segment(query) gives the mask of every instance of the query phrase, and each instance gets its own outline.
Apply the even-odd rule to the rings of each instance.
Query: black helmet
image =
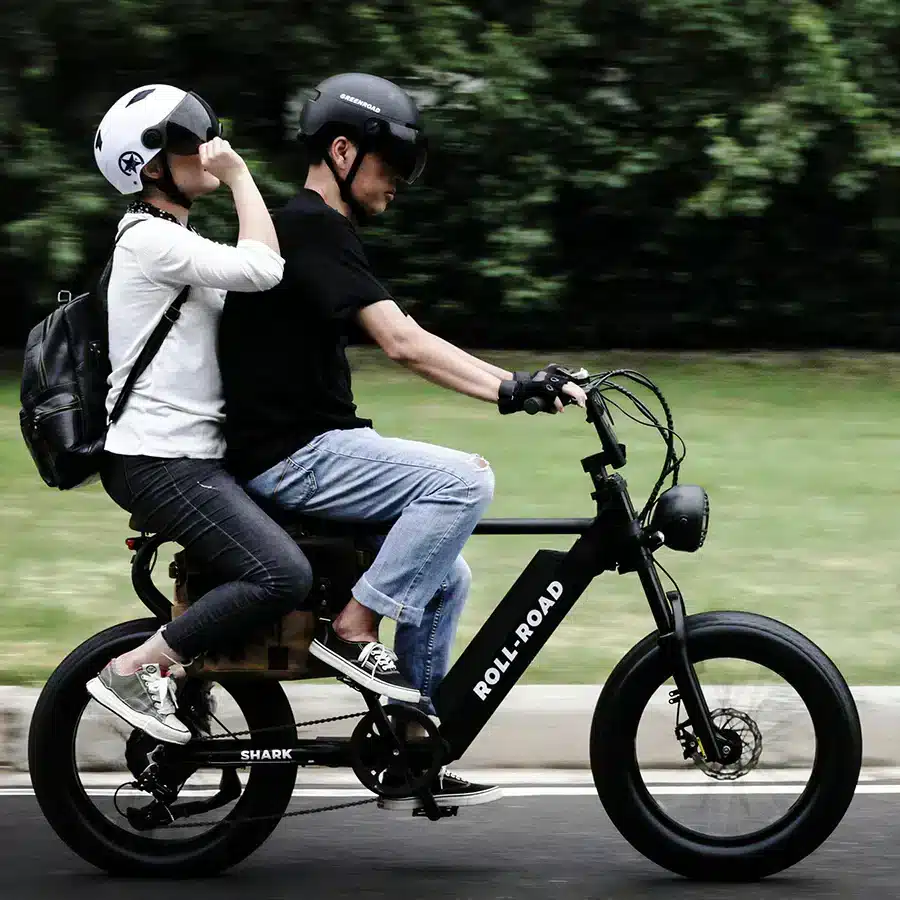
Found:
[[[378,152],[407,184],[413,184],[423,172],[427,157],[427,139],[423,133],[419,110],[409,94],[392,82],[376,76],[360,73],[345,73],[328,78],[319,84],[302,108],[298,137],[311,145],[332,140],[342,132],[359,146],[357,156],[345,181],[339,178],[326,151],[324,159],[340,184],[342,198],[358,211],[358,205],[350,193],[350,187],[366,152]]]

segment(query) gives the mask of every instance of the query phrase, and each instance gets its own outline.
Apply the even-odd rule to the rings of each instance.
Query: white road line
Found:
[[[803,789],[803,785],[761,784],[709,786],[679,785],[666,784],[648,787],[653,796],[768,795],[781,795],[798,796]],[[522,797],[545,796],[556,797],[597,796],[594,787],[505,785],[501,788],[505,797]],[[292,793],[295,799],[313,798],[350,799],[374,798],[375,794],[363,789],[350,789],[342,790],[331,787],[297,789]],[[900,794],[900,784],[859,784],[856,795],[889,795]],[[0,788],[0,797],[34,797],[33,789],[24,787]],[[212,796],[216,791],[207,789],[186,789],[179,794],[180,798]],[[117,789],[96,787],[87,789],[88,796],[101,798],[114,796]],[[140,796],[147,797],[144,793],[130,789],[123,789],[118,793],[119,798]]]
[[[491,769],[463,766],[458,772],[477,783],[515,786],[546,787],[559,786],[593,788],[593,779],[589,770],[519,769]],[[361,789],[359,781],[351,771],[343,770],[301,768],[297,778],[296,789],[312,788]],[[718,784],[696,769],[684,767],[676,770],[644,770],[643,775],[647,784],[656,788],[668,784],[713,787]],[[749,784],[772,784],[804,785],[809,779],[808,769],[766,769],[760,768],[739,782],[743,786]],[[81,780],[85,787],[113,788],[131,779],[129,772],[99,772],[89,771],[80,773]],[[862,769],[859,784],[900,784],[900,769],[881,769],[873,767]],[[0,788],[31,788],[31,779],[27,772],[11,772],[0,769]],[[191,777],[190,788],[218,787],[221,772],[211,770],[198,772]],[[238,770],[238,776],[245,784],[249,774],[246,770]]]

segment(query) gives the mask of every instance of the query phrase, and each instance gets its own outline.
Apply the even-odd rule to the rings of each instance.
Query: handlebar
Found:
[[[542,397],[528,397],[524,403],[524,410],[530,415],[534,415],[542,412],[549,413],[553,406],[553,401]]]
[[[573,382],[585,390],[588,396],[586,420],[594,425],[609,464],[615,469],[625,465],[625,448],[618,441],[609,406],[603,395],[611,390],[619,392],[632,401],[645,418],[644,424],[649,424],[657,429],[667,444],[667,454],[661,479],[672,473],[676,484],[680,460],[676,457],[673,440],[680,439],[675,433],[671,413],[663,395],[656,385],[641,373],[626,369],[620,369],[593,375],[583,368],[574,369],[560,366],[560,370],[567,373]],[[660,402],[665,412],[666,424],[662,424],[635,395],[610,379],[620,375],[650,390]],[[524,410],[530,415],[553,412],[555,397],[539,395],[525,399]],[[575,402],[564,393],[560,398],[565,405]]]
[[[612,421],[602,397],[598,391],[589,391],[587,405],[587,419],[594,424],[604,452],[609,460],[607,464],[616,469],[623,467],[626,463],[625,446],[619,443]]]
[[[551,413],[555,405],[555,397],[543,396],[534,396],[526,399],[523,405],[524,410],[530,415],[541,413]],[[582,386],[590,379],[590,375],[585,368],[573,369],[565,367],[558,367],[570,377],[573,383]],[[569,395],[561,394],[560,399],[565,406],[575,402]]]
[[[639,516],[643,522],[653,507],[666,479],[672,476],[672,487],[677,486],[680,467],[686,453],[686,446],[676,431],[671,410],[661,390],[645,375],[637,371],[628,369],[617,369],[592,375],[581,369],[571,378],[587,392],[587,420],[594,425],[604,451],[603,464],[618,469],[626,464],[625,447],[618,441],[610,409],[610,403],[637,423],[654,428],[666,444],[666,455],[660,474]],[[634,392],[634,387],[627,388],[616,379],[620,377],[651,392],[662,407],[665,421],[661,421]],[[612,398],[612,394],[619,394],[633,405],[640,417],[631,414]],[[682,453],[676,452],[675,441],[681,443]]]
[[[586,413],[588,421],[594,425],[604,450],[608,457],[610,465],[614,468],[621,468],[626,462],[624,446],[619,443],[611,418],[599,392],[589,390]],[[526,398],[523,409],[530,415],[552,412],[555,398],[540,396]],[[589,376],[585,371],[583,376],[572,379],[577,383],[586,381]],[[561,401],[567,405],[574,402],[570,397],[564,396]]]

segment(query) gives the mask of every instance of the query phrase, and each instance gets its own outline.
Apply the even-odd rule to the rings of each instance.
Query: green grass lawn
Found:
[[[658,558],[677,579],[691,612],[717,608],[744,609],[779,617],[816,640],[854,683],[895,683],[900,672],[900,358],[887,356],[668,356],[618,353],[603,357],[571,359],[598,371],[625,364],[643,370],[663,388],[688,449],[681,481],[706,486],[711,498],[711,529],[705,547],[695,555],[659,551]],[[64,494],[42,485],[18,430],[18,379],[13,376],[0,383],[0,683],[40,683],[67,651],[104,626],[147,614],[130,587],[127,517],[97,486]],[[382,433],[434,442],[485,455],[496,472],[496,494],[487,516],[589,516],[592,511],[589,481],[579,461],[599,447],[594,431],[573,407],[560,416],[501,417],[489,406],[433,387],[362,350],[355,354],[357,401]],[[653,622],[635,576],[605,575],[595,581],[527,674],[532,682],[599,682],[633,643],[651,630]],[[462,622],[459,647],[473,634],[538,547],[565,549],[571,537],[473,537],[465,552],[475,575],[473,593]],[[656,477],[665,450],[657,434],[617,417],[618,436],[628,444],[629,463],[623,471],[639,508]],[[486,353],[485,357],[524,368],[541,359]],[[156,581],[169,593],[164,556]]]

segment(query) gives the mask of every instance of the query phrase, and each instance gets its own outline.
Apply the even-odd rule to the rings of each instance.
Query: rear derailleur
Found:
[[[146,831],[170,825],[177,820],[219,808],[237,799],[241,793],[241,784],[236,769],[226,768],[222,770],[219,788],[215,795],[205,800],[175,803],[186,782],[199,769],[198,765],[172,762],[165,759],[165,745],[141,730],[135,728],[126,742],[125,757],[128,768],[135,779],[133,785],[153,798],[152,802],[140,807],[128,807],[124,814],[131,826],[137,831]],[[202,737],[204,732],[209,733],[209,721],[213,713],[210,683],[189,682],[179,703],[195,737]]]
[[[241,783],[235,768],[223,768],[217,793],[208,799],[175,803],[186,781],[199,769],[196,765],[169,762],[164,759],[165,745],[136,728],[126,742],[126,762],[130,771],[135,778],[133,785],[151,796],[153,801],[143,806],[126,808],[125,815],[129,823],[135,830],[146,831],[170,825],[177,820],[219,808],[237,799],[241,793]]]

